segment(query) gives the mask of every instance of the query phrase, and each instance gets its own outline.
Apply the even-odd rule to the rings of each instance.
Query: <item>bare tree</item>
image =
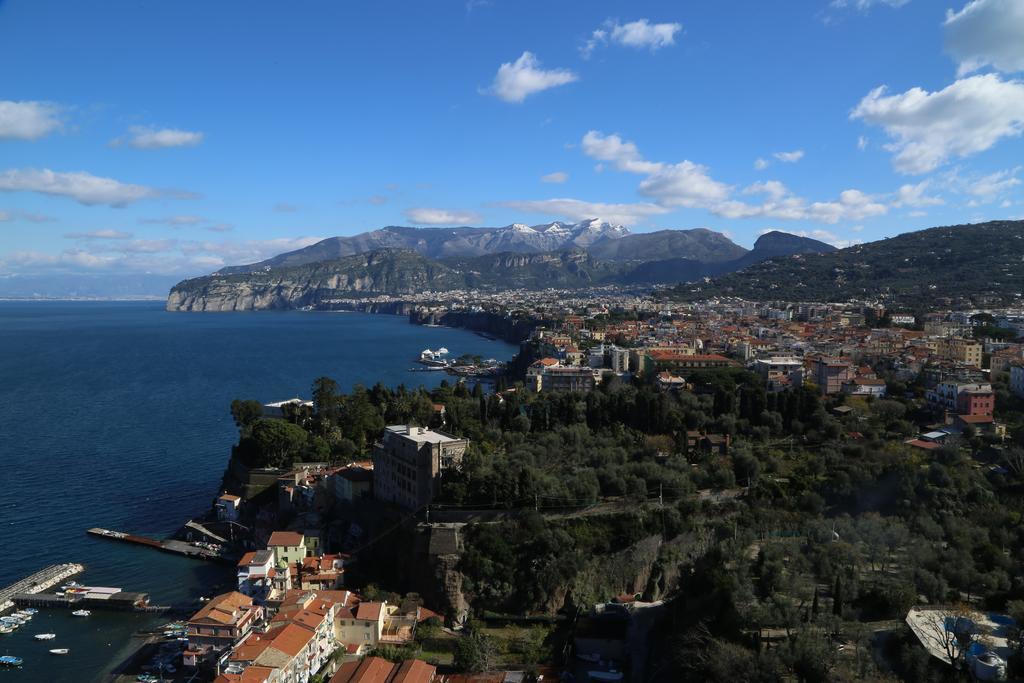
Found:
[[[916,618],[912,620],[911,627],[926,648],[933,654],[941,653],[947,662],[958,669],[963,666],[967,653],[980,636],[976,625],[981,617],[967,605],[962,605],[932,610],[919,610]]]

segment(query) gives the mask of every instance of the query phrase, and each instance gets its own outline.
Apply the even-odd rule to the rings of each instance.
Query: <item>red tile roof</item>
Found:
[[[288,531],[276,531],[272,533],[268,542],[268,547],[291,547],[298,546],[303,544],[304,538],[301,533]]]

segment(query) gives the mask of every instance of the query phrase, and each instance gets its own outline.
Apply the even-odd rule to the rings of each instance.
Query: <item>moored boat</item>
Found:
[[[71,615],[78,617],[86,617],[91,615],[91,611],[84,609],[80,609],[72,612]]]
[[[56,655],[64,655],[68,654],[70,650],[67,648],[56,648],[48,650],[50,653]]]
[[[23,660],[19,657],[8,655],[0,656],[0,666],[11,667],[19,667],[23,664]]]
[[[35,635],[34,638],[38,640],[51,640],[55,638],[57,634],[51,633],[41,633]]]

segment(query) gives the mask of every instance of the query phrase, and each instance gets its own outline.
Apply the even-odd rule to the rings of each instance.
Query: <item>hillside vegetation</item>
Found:
[[[752,300],[843,301],[854,299],[879,299],[911,307],[940,304],[989,305],[1006,304],[1019,300],[1024,286],[1024,221],[993,221],[988,223],[933,228],[831,252],[772,258],[737,272],[716,277],[708,282],[678,285],[670,294],[675,297],[690,300],[729,296]]]

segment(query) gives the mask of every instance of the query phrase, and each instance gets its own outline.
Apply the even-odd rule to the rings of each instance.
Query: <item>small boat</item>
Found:
[[[91,611],[84,609],[80,609],[72,612],[71,615],[78,617],[86,617],[91,615]]]
[[[38,610],[34,608],[25,608],[25,609],[21,611],[23,612],[30,615],[34,615],[38,613]]]
[[[64,655],[68,654],[70,650],[67,648],[58,648],[54,649],[50,649],[49,652],[55,655]]]
[[[57,634],[51,633],[41,633],[35,635],[34,638],[38,640],[51,640],[55,638]]]
[[[12,633],[15,629],[15,627],[4,625],[0,625],[0,634],[7,634]]]
[[[23,664],[23,660],[19,657],[8,655],[0,656],[0,666],[11,667],[19,667]]]

